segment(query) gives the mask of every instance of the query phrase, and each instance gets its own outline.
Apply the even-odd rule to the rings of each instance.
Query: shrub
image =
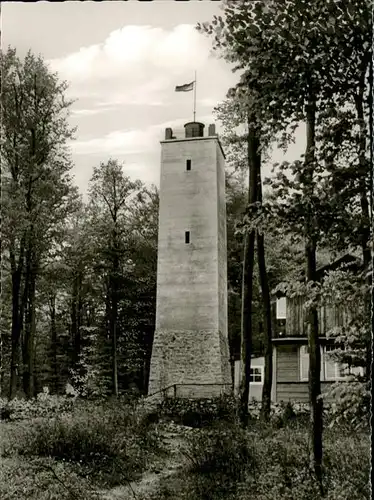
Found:
[[[297,427],[305,427],[309,420],[310,416],[308,405],[303,405],[293,402],[289,401],[287,402],[281,402],[273,411],[271,416],[271,420],[277,428],[288,427],[286,426]]]
[[[192,427],[197,427],[199,428],[208,426],[218,421],[236,422],[236,411],[237,405],[234,397],[228,395],[224,395],[219,397],[210,399],[196,399],[174,398],[167,398],[160,403],[158,410],[160,416],[172,419],[178,423]]]
[[[237,425],[225,426],[220,425],[210,430],[202,432],[192,437],[186,453],[190,463],[190,471],[192,474],[192,489],[191,498],[203,498],[207,492],[210,496],[205,498],[221,498],[223,494],[227,494],[235,491],[237,485],[243,478],[245,471],[254,467],[254,454],[247,438],[247,433]]]
[[[245,466],[252,462],[253,456],[247,441],[247,436],[244,430],[237,426],[227,427],[218,426],[208,431],[192,437],[187,454],[191,463],[191,470],[195,472],[207,473],[222,473],[226,472],[235,477],[240,477],[241,472]]]
[[[332,385],[329,392],[330,396],[334,401],[329,416],[329,424],[331,427],[336,426],[349,426],[358,429],[369,429],[370,425],[371,407],[371,384],[360,380],[345,382],[340,381]]]
[[[171,477],[165,477],[154,496],[144,498],[156,500],[170,498],[184,500],[217,500],[223,498],[227,500],[313,500],[322,500],[310,461],[311,447],[308,428],[304,426],[286,426],[279,429],[256,421],[255,425],[246,430],[228,424],[210,429],[202,429],[188,434],[190,442],[187,451],[190,466],[181,473]],[[368,433],[347,432],[343,434],[334,429],[327,429],[324,434],[324,483],[326,494],[323,500],[365,500],[370,498],[370,439]]]
[[[257,470],[247,475],[243,485],[244,490],[249,488],[255,494],[254,498],[269,499],[289,499],[318,500],[319,492],[310,464],[310,451],[307,430],[290,426],[279,429],[267,430],[266,435],[260,433],[256,434],[252,433],[250,438],[254,441]],[[243,499],[248,500],[252,496],[244,494]]]
[[[74,499],[85,500],[98,500],[98,496],[92,491],[92,487],[86,479],[80,477],[71,470],[62,464],[55,463],[51,460],[46,460],[34,459],[24,462],[15,457],[11,459],[3,459],[0,469],[0,498],[3,500],[18,500],[22,499],[35,500],[70,500]]]
[[[339,429],[328,429],[325,433],[324,458],[326,479],[326,484],[328,488],[327,500],[348,500],[354,498],[358,500],[362,500],[371,498],[370,489],[370,476],[371,464],[370,441],[368,434],[355,431],[341,433]]]
[[[303,500],[317,500],[321,498],[310,460],[311,456],[311,446],[307,428],[287,427],[276,429],[267,428],[266,432],[250,431],[249,439],[253,444],[255,470],[249,470],[244,480],[238,487],[239,497],[243,500],[268,500],[272,499]],[[370,498],[369,480],[370,476],[370,442],[367,434],[358,434],[353,432],[345,434],[328,430],[324,434],[324,456],[323,460],[324,476],[324,484],[327,500],[347,500],[353,498],[362,500]]]
[[[42,393],[38,394],[37,397],[29,400],[16,398],[9,400],[4,398],[0,398],[0,411],[2,420],[8,420],[12,421],[19,420],[25,420],[40,417],[48,417],[72,411],[76,397],[66,396],[50,395],[47,387],[45,387]]]
[[[73,463],[86,474],[95,476],[99,479],[109,484],[116,484],[123,479],[127,480],[131,479],[146,466],[148,455],[157,448],[158,442],[156,435],[146,418],[146,414],[138,411],[133,407],[123,404],[119,401],[103,403],[99,406],[91,403],[80,404],[73,413],[47,419],[37,420],[25,431],[23,440],[18,446],[18,452],[22,455],[46,457],[52,457],[58,460]]]

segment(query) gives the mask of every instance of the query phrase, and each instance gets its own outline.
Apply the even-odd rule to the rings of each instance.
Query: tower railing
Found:
[[[199,397],[208,399],[232,392],[232,385],[228,383],[224,384],[208,383],[190,383],[186,384],[173,384],[159,390],[147,396],[147,399],[160,394],[163,399],[170,398],[184,397],[187,398],[195,398]]]

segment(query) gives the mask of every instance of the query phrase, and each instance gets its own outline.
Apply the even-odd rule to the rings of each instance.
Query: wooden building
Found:
[[[305,297],[299,297],[293,298],[277,297],[275,301],[275,327],[273,337],[273,373],[272,402],[289,401],[308,402],[309,398],[308,385],[309,359],[308,348]],[[321,306],[318,311],[319,325],[319,335],[321,347],[321,385],[322,393],[326,393],[331,384],[339,380],[343,380],[350,374],[363,372],[362,368],[344,366],[334,361],[331,356],[331,352],[337,349],[333,339],[326,336],[332,328],[344,326],[349,321],[352,312],[343,304],[335,305],[327,303]],[[354,268],[358,266],[357,259],[353,256],[348,254],[328,265],[318,269],[318,278],[321,279],[327,271],[337,269],[342,263]]]

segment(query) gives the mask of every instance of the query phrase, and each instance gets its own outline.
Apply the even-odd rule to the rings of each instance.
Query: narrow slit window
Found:
[[[189,171],[191,170],[191,159],[187,159],[186,162],[186,170]]]
[[[191,232],[187,231],[185,233],[185,243],[188,244],[190,243],[190,233]]]

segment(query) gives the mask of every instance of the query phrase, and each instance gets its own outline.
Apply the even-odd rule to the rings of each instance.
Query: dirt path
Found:
[[[149,470],[145,471],[139,480],[130,483],[126,485],[122,485],[105,492],[101,498],[104,500],[145,500],[157,493],[161,482],[179,472],[187,463],[187,459],[183,451],[186,441],[186,437],[189,433],[194,432],[194,429],[169,423],[170,424],[160,424],[159,430],[163,446],[167,453],[164,458],[161,457],[150,466]]]

